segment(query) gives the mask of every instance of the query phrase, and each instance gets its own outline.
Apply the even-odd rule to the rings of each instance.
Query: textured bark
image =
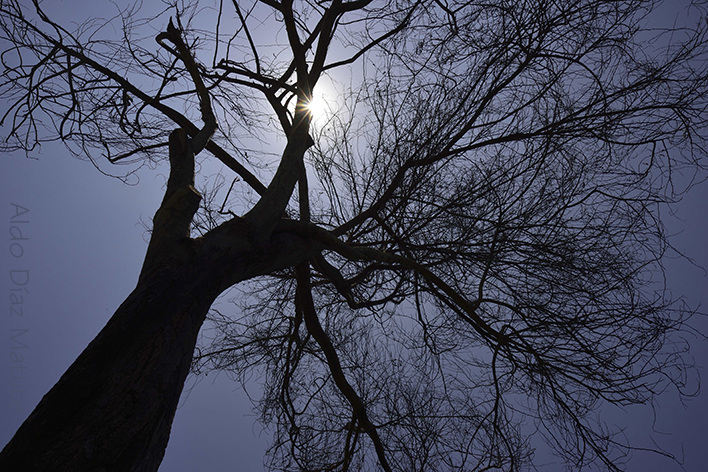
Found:
[[[211,303],[217,294],[208,288],[210,281],[196,277],[187,269],[166,269],[144,279],[119,308],[106,326],[84,351],[44,398],[18,431],[3,453],[0,469],[10,471],[157,471],[165,450],[173,417],[188,370],[199,330]]]
[[[294,265],[313,256],[316,246],[293,234],[279,233],[257,242],[250,222],[236,217],[198,239],[189,238],[189,225],[201,198],[193,187],[194,162],[190,141],[183,130],[176,130],[170,137],[171,170],[165,197],[154,219],[154,229],[137,286],[102,330],[43,399],[0,454],[0,470],[9,472],[86,471],[156,471],[163,457],[176,408],[186,379],[200,328],[213,301],[225,289],[243,280]]]

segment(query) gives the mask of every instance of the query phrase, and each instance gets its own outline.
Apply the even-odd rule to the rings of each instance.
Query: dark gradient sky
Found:
[[[149,219],[160,202],[166,167],[141,173],[141,183],[131,187],[101,174],[89,163],[72,158],[58,145],[33,154],[37,161],[18,155],[3,155],[0,181],[3,222],[2,272],[6,301],[0,329],[0,444],[5,444],[30,411],[95,335],[135,285],[146,247],[146,232],[140,221]],[[259,429],[242,388],[222,375],[211,375],[197,381],[190,379],[174,424],[171,441],[161,470],[169,472],[260,470],[268,435],[257,436]],[[655,425],[651,409],[643,408],[609,412],[608,423],[628,427],[628,434],[648,447],[649,433],[658,444],[679,455],[683,444],[687,472],[701,472],[708,461],[708,420],[708,392],[681,405],[671,390],[660,401]],[[703,266],[708,267],[706,203],[708,199],[708,184],[699,186],[677,208],[676,216],[667,216],[667,223],[676,235],[673,242]],[[669,284],[675,294],[684,293],[691,304],[708,306],[708,279],[702,270],[678,258],[667,263]],[[9,270],[28,270],[30,275],[23,301],[23,318],[10,318],[8,298],[14,285]],[[636,453],[627,471],[682,471],[678,465],[655,455]],[[19,259],[10,255],[10,227],[22,227],[24,253]],[[708,344],[695,342],[694,355],[698,364],[708,365]],[[30,210],[20,218],[29,223],[13,223],[14,203]],[[24,358],[22,363],[12,362],[10,352],[21,352]],[[705,320],[698,318],[695,323],[708,333]],[[557,466],[549,465],[541,470],[562,470]],[[17,349],[19,340],[29,347]]]
[[[19,154],[1,156],[0,203],[2,210],[2,290],[6,293],[0,325],[0,446],[5,444],[45,393],[96,334],[135,285],[146,248],[147,232],[140,222],[150,220],[160,202],[167,168],[141,170],[139,185],[129,186],[99,173],[90,163],[71,158],[61,145],[43,147],[28,159]],[[196,383],[189,379],[173,428],[170,444],[160,470],[165,472],[228,471],[262,471],[262,459],[269,436],[261,434],[241,386],[223,376],[210,375]],[[672,390],[661,398],[655,416],[649,408],[634,408],[624,411],[607,411],[605,419],[610,426],[627,427],[627,433],[639,446],[652,447],[651,440],[680,457],[682,448],[687,472],[704,472],[708,463],[708,391],[682,405]],[[672,233],[675,246],[693,258],[699,266],[708,267],[708,184],[697,186],[665,221]],[[668,285],[675,295],[684,294],[690,305],[708,307],[708,280],[705,271],[681,259],[667,261]],[[631,472],[676,472],[684,470],[677,464],[654,454],[636,453],[626,468]],[[22,299],[23,317],[10,317],[10,296],[17,286],[10,277],[11,270],[27,270],[30,276]],[[697,364],[708,366],[708,343],[694,341],[693,352]],[[22,230],[22,257],[13,257],[12,226]],[[30,210],[17,223],[13,222],[14,203]],[[694,325],[708,334],[708,321],[697,317]],[[539,468],[550,472],[563,470],[559,464]],[[22,354],[22,362],[11,355]]]
[[[61,146],[47,146],[33,155],[37,161],[20,155],[3,155],[0,182],[3,221],[2,278],[6,297],[0,329],[0,443],[4,445],[34,406],[96,334],[135,285],[146,248],[147,232],[140,222],[150,220],[161,199],[166,167],[141,172],[139,185],[131,186],[101,174],[89,163],[70,157]],[[161,470],[168,472],[262,470],[262,457],[267,444],[267,435],[257,436],[260,430],[242,388],[222,375],[210,375],[196,383],[190,379],[174,424],[171,441]],[[660,401],[655,425],[651,409],[643,408],[609,412],[606,419],[610,425],[628,426],[628,434],[641,441],[638,445],[650,446],[648,434],[671,452],[679,455],[683,444],[687,472],[702,472],[708,460],[708,391],[682,405],[671,390]],[[678,206],[675,217],[667,213],[666,222],[674,234],[674,244],[704,267],[708,267],[708,220],[706,216],[708,185],[700,185]],[[667,262],[669,286],[675,294],[683,293],[691,304],[708,306],[708,279],[702,270],[679,258]],[[23,302],[23,318],[9,318],[9,293],[18,286],[11,281],[9,270],[28,270],[30,276]],[[679,472],[680,466],[652,454],[636,453],[627,470],[634,472]],[[10,254],[12,226],[22,228],[24,254],[17,259]],[[698,364],[708,365],[708,344],[695,342],[693,353]],[[30,210],[20,218],[28,223],[13,223],[14,203]],[[10,359],[11,352],[22,352],[24,370]],[[707,321],[697,317],[696,324],[708,333]],[[551,465],[540,470],[561,470],[561,466]],[[16,349],[20,340],[29,347]]]

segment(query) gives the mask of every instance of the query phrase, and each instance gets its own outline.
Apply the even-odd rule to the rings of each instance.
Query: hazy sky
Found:
[[[90,163],[71,158],[62,146],[45,146],[28,159],[21,155],[2,155],[0,178],[0,205],[2,209],[2,287],[6,294],[0,329],[0,446],[4,445],[46,392],[97,333],[135,285],[147,245],[147,234],[140,221],[149,221],[160,203],[167,168],[142,169],[139,185],[129,186],[99,173]],[[190,378],[175,420],[162,471],[175,472],[260,471],[268,437],[259,433],[248,401],[240,386],[223,376],[209,375],[197,384]],[[682,406],[670,390],[662,399],[654,417],[650,408],[611,413],[614,424],[628,427],[628,435],[641,441],[638,445],[651,446],[650,437],[674,454],[685,453],[685,471],[701,472],[708,463],[708,391]],[[704,267],[708,267],[707,220],[708,184],[697,187],[677,209],[675,216],[666,214],[666,225],[675,233],[674,244]],[[708,280],[704,271],[682,259],[667,262],[669,287],[676,295],[684,293],[690,305],[708,307]],[[678,465],[655,455],[636,453],[626,470],[634,472],[671,472],[683,470]],[[696,342],[693,351],[697,363],[708,366],[708,344]],[[11,316],[11,296],[22,295],[22,316]],[[708,334],[708,322],[698,318],[695,325]],[[20,207],[30,211],[14,218]],[[549,466],[540,470],[561,470],[560,466]]]
[[[146,232],[139,220],[150,220],[161,199],[165,168],[144,172],[138,186],[129,186],[99,173],[90,163],[79,161],[67,155],[59,145],[33,154],[38,160],[27,159],[20,155],[3,156],[0,182],[4,240],[2,254],[3,282],[7,295],[0,330],[0,443],[4,445],[40,399],[103,326],[113,312],[134,287],[146,248]],[[161,471],[174,472],[260,470],[268,436],[259,437],[249,403],[239,385],[222,376],[209,375],[184,395],[174,425],[171,439]],[[708,461],[708,449],[705,444],[708,433],[708,392],[682,406],[670,391],[662,401],[652,437],[660,444],[679,454],[683,442],[687,471],[701,471]],[[677,218],[669,218],[671,229],[684,231],[674,238],[677,246],[693,256],[699,264],[708,267],[708,253],[705,242],[708,226],[705,215],[708,187],[704,184],[678,207]],[[669,282],[675,293],[684,292],[691,303],[708,305],[708,280],[702,271],[683,261],[669,262]],[[23,301],[23,318],[9,318],[9,295],[17,286],[10,278],[10,270],[29,270],[29,279]],[[630,432],[643,431],[639,436],[645,440],[654,420],[650,409],[617,414],[617,424],[631,426]],[[628,471],[645,472],[674,472],[682,468],[653,455],[637,454]],[[11,254],[12,227],[21,227],[23,255],[18,258]],[[693,347],[697,362],[708,366],[708,346],[704,343]],[[30,211],[17,219],[29,223],[13,223],[14,203]],[[22,353],[24,360],[19,364],[9,358],[12,351]],[[17,349],[19,341],[28,347]],[[16,281],[23,282],[20,276],[15,272]],[[700,324],[708,331],[704,319]],[[561,469],[549,466],[548,471]]]

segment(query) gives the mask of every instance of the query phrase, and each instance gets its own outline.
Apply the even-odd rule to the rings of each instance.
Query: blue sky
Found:
[[[18,286],[10,279],[9,270],[28,270],[30,275],[23,303],[23,318],[9,317],[9,302],[5,306],[0,329],[0,441],[4,445],[41,398],[98,332],[135,285],[146,249],[146,232],[139,220],[149,221],[161,200],[165,168],[145,173],[139,185],[129,186],[99,173],[90,163],[79,161],[67,155],[61,146],[46,146],[35,161],[20,155],[3,155],[0,183],[6,237],[12,226],[22,227],[23,256],[16,258],[9,253],[10,237],[4,238],[2,264],[5,293]],[[185,395],[174,425],[170,447],[161,470],[177,472],[199,470],[227,471],[238,465],[243,470],[261,470],[266,440],[255,436],[249,402],[238,385],[221,376],[210,375],[195,386]],[[16,210],[13,203],[30,210],[22,216],[23,224],[10,222]],[[23,363],[11,362],[10,352],[22,353]],[[29,347],[18,348],[20,341]]]
[[[128,185],[99,173],[90,163],[71,158],[61,145],[51,145],[31,154],[32,160],[20,154],[2,155],[0,178],[0,202],[3,228],[2,255],[2,281],[6,296],[0,324],[0,445],[4,445],[41,398],[103,326],[114,311],[135,286],[146,248],[148,235],[140,221],[149,221],[161,201],[167,167],[140,170],[138,185]],[[268,438],[255,423],[250,404],[240,385],[220,376],[211,375],[199,380],[189,379],[173,428],[172,435],[161,472],[260,470]],[[660,400],[655,416],[648,408],[611,412],[611,425],[627,426],[627,434],[641,446],[652,447],[651,440],[678,456],[683,448],[686,471],[702,471],[708,461],[708,391],[682,405],[670,390]],[[674,245],[708,269],[707,219],[708,185],[700,184],[664,221],[674,235]],[[689,304],[708,310],[708,278],[703,270],[681,259],[667,261],[669,288],[677,295],[684,294]],[[678,472],[683,468],[654,454],[637,453],[626,469],[632,472]],[[29,281],[23,287],[22,316],[11,316],[9,299],[17,285],[10,272],[27,270]],[[693,354],[698,364],[708,366],[708,342],[695,342]],[[697,317],[695,326],[708,333],[708,321]],[[30,210],[22,216],[14,219],[17,206]],[[17,231],[21,229],[23,240],[11,241]],[[562,468],[549,465],[548,472]]]
[[[28,270],[30,276],[23,302],[23,318],[10,318],[7,298],[0,328],[0,441],[4,445],[36,404],[95,335],[135,285],[146,249],[147,232],[140,221],[149,221],[161,200],[167,166],[141,172],[139,184],[131,186],[101,174],[89,163],[70,157],[61,146],[45,146],[30,159],[18,154],[2,156],[0,182],[4,240],[2,254],[3,282],[8,297],[15,285],[10,278],[9,270]],[[190,378],[174,423],[171,439],[161,470],[168,472],[262,470],[262,459],[267,443],[267,434],[261,434],[241,386],[222,375],[211,375],[198,381]],[[708,461],[705,439],[708,435],[708,391],[682,405],[670,390],[660,401],[655,423],[651,409],[643,408],[612,412],[612,420],[645,446],[651,446],[648,435],[671,452],[679,455],[683,446],[687,472],[700,471]],[[673,233],[676,246],[695,259],[696,263],[708,268],[706,203],[708,199],[708,185],[704,184],[695,189],[676,209],[675,217],[667,214],[666,222]],[[702,270],[679,258],[667,262],[669,286],[676,294],[683,293],[691,304],[708,306],[708,278]],[[636,453],[627,470],[634,472],[671,472],[683,470],[678,465],[652,454]],[[10,254],[12,226],[21,227],[23,254],[18,259]],[[693,353],[698,364],[708,365],[708,343],[695,343]],[[24,369],[19,370],[9,357],[21,341],[29,347],[22,349]],[[17,204],[30,211],[20,217],[29,223],[13,223]],[[706,320],[696,318],[696,325],[708,332]],[[546,471],[561,470],[552,466]]]

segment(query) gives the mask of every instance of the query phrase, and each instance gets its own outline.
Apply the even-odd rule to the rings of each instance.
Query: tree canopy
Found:
[[[661,23],[661,3],[630,0],[411,0],[167,2],[162,11],[117,6],[115,17],[62,26],[39,2],[0,1],[3,70],[0,91],[9,104],[3,115],[4,151],[32,151],[41,142],[61,140],[77,155],[104,169],[109,161],[126,177],[143,165],[158,165],[175,146],[189,147],[203,165],[220,161],[224,171],[187,204],[195,207],[188,213],[157,212],[153,235],[178,225],[196,245],[221,241],[242,223],[255,253],[268,255],[277,235],[297,236],[307,247],[238,279],[224,272],[220,292],[238,283],[237,310],[212,310],[208,318],[215,334],[196,348],[192,371],[228,371],[244,381],[256,375],[264,386],[255,404],[263,424],[273,435],[267,463],[274,470],[523,470],[532,466],[537,437],[546,441],[572,471],[590,465],[619,471],[632,446],[595,416],[603,406],[648,403],[669,387],[684,393],[691,371],[685,334],[693,310],[663,291],[662,260],[671,248],[660,213],[706,171],[708,25],[702,4],[691,5],[695,20],[684,25]],[[174,158],[165,202],[192,183]],[[319,112],[311,105],[323,89],[328,91]],[[158,258],[151,244],[145,267]]]

